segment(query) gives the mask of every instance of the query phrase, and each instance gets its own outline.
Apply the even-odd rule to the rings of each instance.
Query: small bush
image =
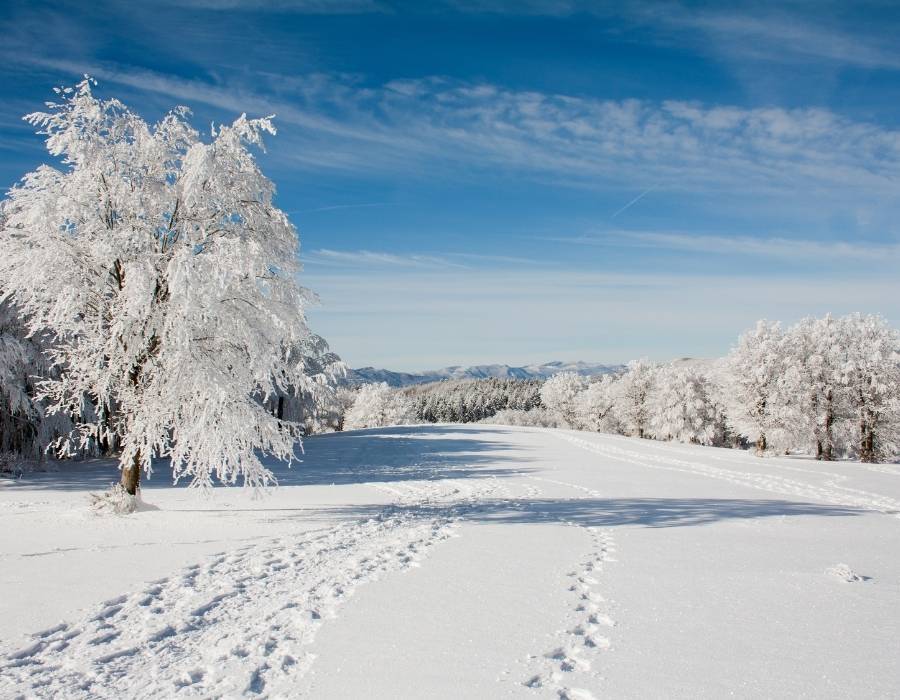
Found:
[[[137,511],[139,498],[130,494],[118,483],[113,483],[108,490],[101,493],[94,493],[90,494],[91,504],[90,503],[91,510],[98,514],[114,514],[119,515],[130,514]]]

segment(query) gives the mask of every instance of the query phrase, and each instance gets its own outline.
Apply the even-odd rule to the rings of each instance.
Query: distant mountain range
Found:
[[[478,379],[491,378],[516,379],[545,379],[560,372],[571,371],[587,376],[616,372],[622,369],[622,365],[613,365],[584,362],[562,362],[558,361],[517,367],[503,364],[481,365],[466,367],[454,366],[417,373],[407,373],[369,367],[350,370],[347,378],[348,382],[356,384],[363,383],[386,382],[389,386],[400,387],[452,379]]]

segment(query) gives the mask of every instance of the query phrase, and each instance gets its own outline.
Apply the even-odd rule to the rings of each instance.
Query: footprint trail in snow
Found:
[[[585,686],[596,687],[602,680],[600,657],[612,647],[609,633],[616,624],[610,614],[610,604],[600,592],[601,578],[605,564],[617,561],[614,556],[617,550],[611,529],[566,522],[569,526],[585,531],[590,538],[591,546],[588,554],[577,569],[567,573],[566,594],[570,604],[567,626],[556,633],[548,650],[541,654],[530,656],[526,662],[531,671],[523,683],[526,688],[552,690],[562,700],[592,700],[596,696]],[[600,492],[574,483],[539,477],[530,477],[531,481],[543,482],[572,489],[593,498],[601,498]]]
[[[375,517],[292,538],[282,538],[211,557],[205,564],[189,566],[174,576],[151,583],[139,591],[107,601],[75,624],[62,624],[34,635],[32,643],[8,655],[0,664],[0,694],[4,697],[52,697],[97,698],[254,695],[280,697],[289,696],[296,680],[307,671],[315,658],[308,648],[322,622],[333,616],[359,585],[393,572],[416,566],[431,546],[452,536],[463,508],[497,492],[496,479],[474,486],[447,479],[420,485],[409,483],[373,486],[390,493],[398,501]]]

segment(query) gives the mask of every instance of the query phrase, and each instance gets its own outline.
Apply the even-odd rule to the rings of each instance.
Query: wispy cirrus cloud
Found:
[[[370,203],[361,203],[341,204],[327,205],[297,210],[289,211],[285,213],[292,214],[312,213],[321,212],[338,211],[350,209],[373,208],[391,206],[397,206],[396,203],[388,202],[372,202]]]
[[[357,267],[444,268],[465,268],[466,266],[441,256],[418,254],[398,254],[368,250],[342,251],[327,249],[316,249],[304,254],[302,258],[305,264],[316,266]]]
[[[219,11],[270,11],[303,14],[358,14],[374,12],[382,12],[388,9],[384,3],[373,0],[164,0],[164,4],[168,4],[176,6]]]
[[[638,247],[691,252],[707,255],[734,256],[749,256],[781,259],[800,262],[812,259],[836,261],[871,262],[892,264],[900,261],[900,243],[888,243],[854,240],[822,240],[780,237],[733,235],[700,235],[678,232],[612,230],[600,235],[545,237],[550,241],[602,247]]]
[[[353,268],[362,267],[375,269],[396,268],[418,269],[423,268],[454,270],[473,270],[487,267],[494,268],[513,269],[525,266],[538,266],[552,269],[556,263],[536,259],[517,256],[451,252],[435,254],[400,254],[368,250],[349,250],[315,249],[302,256],[305,263],[315,266]]]
[[[505,170],[552,180],[555,185],[628,187],[653,182],[668,192],[727,191],[785,196],[828,193],[895,197],[900,179],[900,131],[844,117],[826,109],[745,108],[681,101],[609,100],[509,89],[486,83],[470,83],[439,78],[391,81],[371,87],[345,76],[269,76],[263,85],[185,79],[127,66],[100,64],[78,65],[53,59],[31,58],[33,63],[71,73],[88,72],[104,81],[170,97],[181,102],[206,104],[231,112],[275,113],[290,135],[290,147],[279,149],[280,156],[302,165],[367,172],[430,169],[432,176],[474,167]]]
[[[664,28],[700,33],[706,40],[715,42],[715,50],[769,63],[777,62],[822,61],[864,68],[900,70],[900,56],[894,31],[878,31],[854,31],[841,24],[826,8],[816,13],[793,11],[786,5],[754,7],[752,12],[738,8],[689,9],[677,4],[657,5],[637,5],[635,15]],[[865,13],[865,5],[860,5],[858,9]],[[831,14],[830,21],[825,20]]]

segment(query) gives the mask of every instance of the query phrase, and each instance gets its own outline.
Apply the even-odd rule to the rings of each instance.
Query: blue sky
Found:
[[[878,312],[900,326],[900,33],[900,12],[887,3],[793,2],[741,4],[469,0],[403,3],[374,0],[182,0],[150,3],[5,1],[0,11],[0,185],[6,188],[45,159],[42,144],[20,117],[41,107],[54,85],[73,83],[84,72],[98,78],[100,95],[118,97],[151,120],[180,103],[194,110],[196,125],[275,113],[279,132],[259,158],[301,233],[304,283],[319,293],[323,304],[311,313],[312,324],[350,364],[413,370],[456,364],[577,359],[617,362],[636,357],[714,356],[726,352],[738,333],[762,316],[790,322],[810,313]]]

